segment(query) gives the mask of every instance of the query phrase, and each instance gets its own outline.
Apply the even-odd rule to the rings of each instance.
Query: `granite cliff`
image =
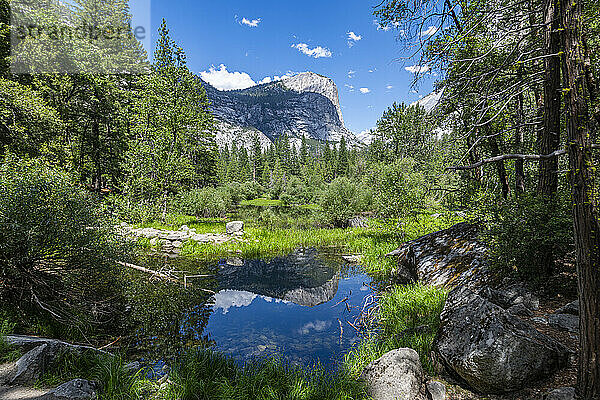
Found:
[[[288,135],[292,142],[298,142],[302,137],[322,141],[339,142],[343,136],[351,146],[359,143],[355,135],[344,126],[336,85],[331,79],[311,72],[306,72],[283,80],[259,85],[242,90],[220,91],[203,81],[203,85],[212,104],[212,111],[217,121],[216,137],[219,146],[235,142],[249,146],[254,135],[258,135],[262,145],[266,146],[282,135]]]

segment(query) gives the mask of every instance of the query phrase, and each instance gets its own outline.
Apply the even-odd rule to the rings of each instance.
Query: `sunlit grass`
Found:
[[[440,314],[443,309],[447,293],[444,289],[418,284],[398,286],[383,294],[379,301],[379,307],[377,311],[377,325],[369,337],[355,345],[345,357],[344,366],[351,375],[358,376],[367,364],[380,357],[387,352],[399,348],[412,348],[419,354],[422,365],[426,371],[433,374],[433,366],[430,356],[434,339],[438,330],[440,321]]]

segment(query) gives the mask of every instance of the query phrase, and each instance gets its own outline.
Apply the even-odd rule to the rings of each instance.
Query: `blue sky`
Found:
[[[292,73],[312,71],[332,78],[338,87],[343,115],[348,129],[357,133],[373,127],[385,109],[393,102],[413,102],[431,91],[433,80],[429,78],[421,81],[416,94],[410,86],[414,75],[405,69],[415,64],[415,60],[404,60],[403,46],[396,40],[398,33],[395,29],[383,30],[376,22],[372,12],[378,1],[362,0],[306,0],[302,1],[242,0],[201,1],[193,0],[152,0],[152,31],[156,31],[163,17],[167,20],[172,36],[186,51],[189,67],[194,73],[201,74],[223,88],[243,87],[270,78],[280,77]],[[154,32],[152,39],[154,44],[157,36]]]

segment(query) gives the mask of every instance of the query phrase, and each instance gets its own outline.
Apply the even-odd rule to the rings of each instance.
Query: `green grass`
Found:
[[[357,376],[368,363],[380,357],[387,352],[399,348],[413,348],[419,355],[424,368],[428,373],[433,373],[433,368],[430,356],[433,342],[440,323],[440,314],[443,309],[447,293],[444,289],[418,284],[394,287],[391,291],[384,293],[378,303],[377,318],[377,325],[370,336],[354,347],[345,357],[344,365],[351,375]]]
[[[322,366],[316,365],[305,368],[294,366],[277,358],[257,359],[240,367],[231,358],[208,349],[195,349],[183,354],[173,364],[166,383],[151,381],[144,377],[143,371],[127,371],[124,360],[119,357],[107,357],[89,354],[62,353],[51,366],[48,372],[36,383],[36,387],[53,387],[72,379],[79,378],[92,380],[100,384],[99,400],[173,400],[226,399],[244,400],[248,399],[315,400],[355,400],[368,398],[363,385],[346,372],[327,372]]]
[[[195,399],[278,400],[336,400],[367,399],[368,397],[362,384],[345,372],[327,372],[322,366],[314,366],[307,368],[296,367],[277,358],[253,360],[240,368],[230,358],[208,350],[196,350],[188,353],[174,368],[169,378],[172,383],[159,391],[157,398],[168,400],[174,399],[189,400]]]
[[[16,360],[21,357],[22,353],[19,349],[11,345],[7,342],[5,337],[13,332],[15,324],[11,323],[9,319],[4,316],[0,316],[0,363],[12,362]]]

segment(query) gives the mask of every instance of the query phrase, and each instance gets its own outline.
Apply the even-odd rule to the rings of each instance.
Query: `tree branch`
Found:
[[[562,149],[546,155],[520,154],[506,154],[497,156],[482,160],[474,164],[465,166],[459,166],[449,167],[445,169],[448,170],[457,171],[472,170],[478,168],[486,164],[498,162],[506,160],[523,160],[527,161],[544,160],[549,159],[567,154],[567,150]],[[600,144],[594,144],[590,147],[593,149],[600,149]]]

